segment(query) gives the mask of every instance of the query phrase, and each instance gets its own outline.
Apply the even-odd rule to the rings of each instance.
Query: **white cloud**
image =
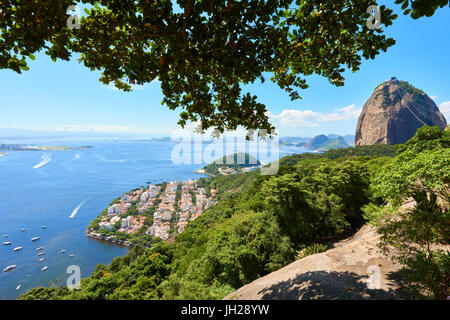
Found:
[[[330,113],[322,113],[309,110],[301,111],[303,110],[287,109],[283,110],[280,114],[275,114],[268,112],[270,120],[282,126],[288,126],[295,127],[300,126],[317,127],[322,122],[333,122],[351,120],[357,119],[363,108],[357,108],[354,104],[346,107],[341,108],[337,109]]]
[[[447,102],[444,102],[439,105],[439,109],[444,116],[449,122],[450,120],[450,101],[445,101]]]

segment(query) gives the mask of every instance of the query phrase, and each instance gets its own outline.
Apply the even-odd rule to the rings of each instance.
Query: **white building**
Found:
[[[155,211],[153,215],[154,219],[160,219],[161,218],[161,214],[160,211]]]
[[[127,229],[125,228],[131,228],[131,218],[133,217],[129,216],[126,218],[122,218],[121,223],[121,228]]]
[[[119,204],[113,204],[115,205],[111,205],[108,209],[108,214],[116,214],[120,213],[121,207],[121,205]]]
[[[99,227],[104,228],[108,230],[112,230],[111,229],[113,225],[111,222],[106,222],[107,221],[103,222],[99,222]]]
[[[150,198],[152,198],[152,199],[157,197],[158,195],[158,191],[154,190],[152,191],[147,191],[147,194],[148,192]]]
[[[162,216],[162,220],[165,221],[171,221],[172,219],[172,213],[169,211],[165,212]]]
[[[113,224],[115,224],[115,223],[120,221],[122,219],[118,216],[113,216],[115,217],[111,218],[110,222]]]
[[[147,202],[149,198],[149,196],[150,196],[148,192],[147,191],[143,193],[142,194],[140,198],[142,203],[143,202]]]
[[[152,226],[148,228],[146,232],[146,234],[152,236],[152,238],[155,234],[155,226]]]

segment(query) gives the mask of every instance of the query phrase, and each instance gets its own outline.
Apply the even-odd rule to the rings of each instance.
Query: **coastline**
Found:
[[[181,233],[189,222],[195,219],[211,206],[215,204],[213,198],[215,194],[214,188],[206,196],[206,189],[198,184],[197,180],[190,179],[181,182],[177,180],[154,185],[143,186],[129,191],[112,201],[89,225],[85,230],[86,236],[92,239],[108,242],[126,247],[130,247],[140,244],[146,247],[151,247],[155,238],[164,241],[172,241],[175,235]]]
[[[132,242],[124,240],[118,240],[117,238],[116,240],[114,236],[105,236],[93,231],[91,231],[87,229],[86,232],[86,236],[89,238],[97,240],[111,243],[117,245],[129,248],[133,247],[135,244]]]
[[[0,144],[0,150],[5,151],[15,151],[19,152],[28,151],[59,151],[78,150],[82,150],[94,148],[91,146],[69,147],[65,146],[39,146],[27,145],[5,144]],[[0,155],[4,155],[4,153],[0,152]]]

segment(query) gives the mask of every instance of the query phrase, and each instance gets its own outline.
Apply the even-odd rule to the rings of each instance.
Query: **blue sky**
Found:
[[[387,30],[387,35],[395,38],[398,43],[372,60],[364,61],[358,73],[345,73],[346,82],[344,87],[334,87],[325,79],[318,76],[308,77],[310,88],[301,92],[303,99],[291,101],[286,93],[270,82],[251,85],[246,88],[268,106],[272,120],[282,136],[311,136],[322,133],[353,134],[360,110],[377,85],[393,76],[406,80],[432,97],[446,117],[450,121],[450,7],[439,10],[433,17],[416,20],[402,15]],[[98,81],[99,73],[90,71],[74,59],[70,62],[52,62],[45,54],[38,54],[35,61],[31,61],[30,70],[20,75],[8,70],[0,70],[0,82],[2,90],[0,126],[1,134],[16,129],[37,129],[50,132],[70,132],[87,131],[100,133],[143,134],[150,136],[170,135],[177,127],[178,111],[172,111],[161,105],[162,95],[158,81],[148,84],[130,93],[121,92],[111,87],[107,87]],[[389,7],[398,9],[398,5]]]

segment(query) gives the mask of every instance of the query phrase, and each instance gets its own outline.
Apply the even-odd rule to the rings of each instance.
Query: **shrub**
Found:
[[[450,240],[450,211],[438,203],[436,195],[432,193],[428,195],[424,190],[414,192],[413,198],[416,202],[415,208],[388,218],[381,225],[379,229],[381,236],[380,247],[385,254],[389,255],[391,259],[400,263],[406,268],[405,276],[410,282],[409,289],[416,298],[423,298],[444,299],[450,295],[450,251],[445,252],[441,247],[448,247]]]
[[[319,253],[324,252],[328,249],[326,245],[322,244],[314,244],[297,251],[296,261],[297,260],[299,260],[311,255]]]

